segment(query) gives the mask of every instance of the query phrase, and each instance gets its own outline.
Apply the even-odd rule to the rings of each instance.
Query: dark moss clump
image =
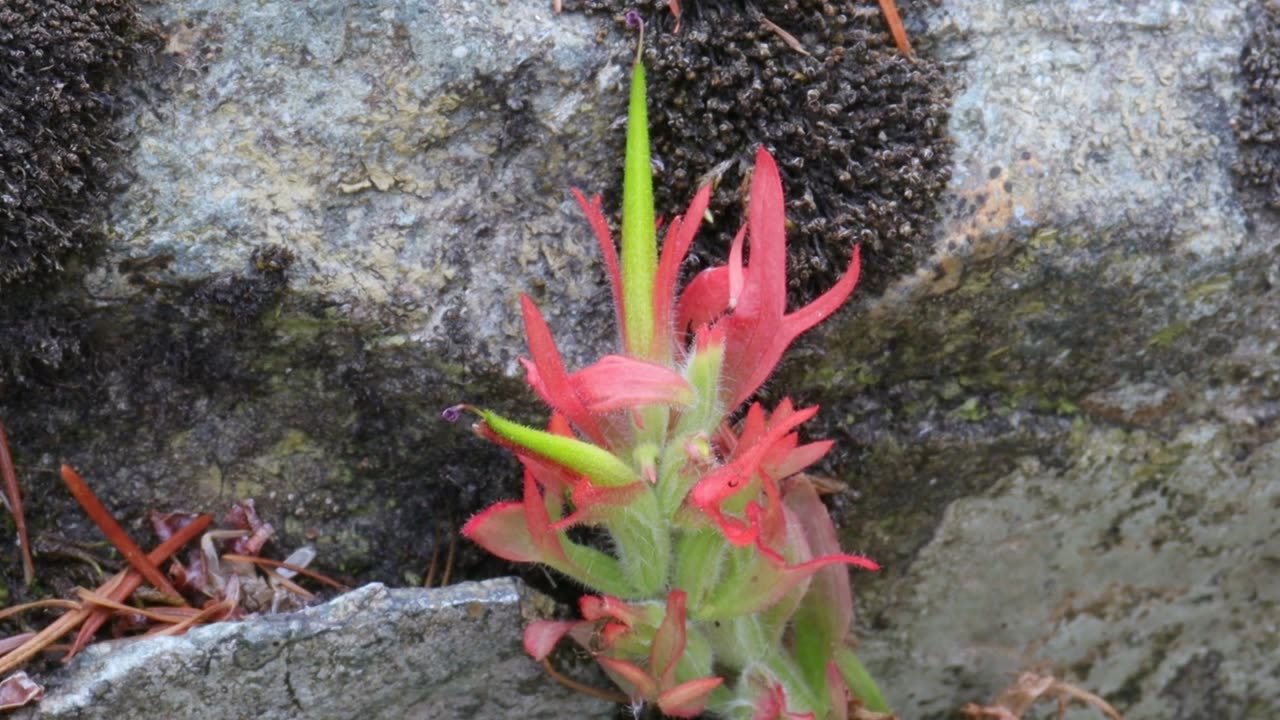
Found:
[[[706,232],[694,252],[700,265],[725,254],[740,217],[739,207],[756,146],[762,143],[778,158],[788,196],[793,302],[812,297],[828,287],[847,265],[853,244],[863,243],[866,283],[874,290],[915,265],[917,254],[926,247],[935,204],[948,179],[949,143],[945,135],[949,90],[940,65],[925,58],[907,59],[896,50],[876,3],[863,1],[785,0],[745,3],[735,0],[685,0],[679,33],[665,0],[636,2],[646,19],[646,47],[653,149],[658,171],[655,184],[659,211],[669,216],[681,211],[701,183],[712,177],[720,184],[711,204],[718,232]],[[565,6],[618,15],[634,4],[610,0],[582,0]],[[776,30],[778,26],[795,39],[798,49]]]
[[[1260,191],[1264,204],[1273,209],[1280,209],[1280,4],[1272,0],[1265,3],[1257,25],[1241,56],[1241,70],[1245,85],[1238,116],[1232,122],[1240,147],[1240,154],[1234,168],[1242,184]]]
[[[118,154],[119,146],[114,120],[120,108],[114,93],[119,80],[150,39],[129,0],[4,0],[0,5],[0,288],[58,266],[63,257],[93,241],[112,186],[111,159]]]

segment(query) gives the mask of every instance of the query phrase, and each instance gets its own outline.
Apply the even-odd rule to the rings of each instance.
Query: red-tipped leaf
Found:
[[[534,660],[540,661],[549,656],[561,639],[576,627],[581,622],[572,621],[538,620],[531,623],[525,628],[523,639],[524,649]]]
[[[664,715],[672,717],[693,718],[702,714],[711,693],[723,684],[723,678],[713,676],[688,681],[660,693],[657,699],[657,704]]]

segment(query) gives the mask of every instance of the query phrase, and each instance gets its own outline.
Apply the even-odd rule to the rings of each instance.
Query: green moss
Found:
[[[1061,239],[1059,232],[1056,228],[1048,227],[1036,229],[1028,239],[1028,245],[1033,248],[1039,251],[1051,250],[1057,247]]]
[[[1147,344],[1150,347],[1164,348],[1169,346],[1185,334],[1189,328],[1187,324],[1179,322],[1166,326],[1151,336]]]
[[[970,397],[963,402],[960,406],[950,412],[952,415],[968,422],[977,422],[987,418],[988,412],[978,397]]]
[[[1219,275],[1208,279],[1193,286],[1186,291],[1183,296],[1186,301],[1190,303],[1206,298],[1224,291],[1230,288],[1232,284],[1232,277],[1228,275]]]

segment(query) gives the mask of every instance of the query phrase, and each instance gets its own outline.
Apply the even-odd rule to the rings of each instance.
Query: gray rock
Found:
[[[467,347],[469,362],[503,365],[520,345],[517,293],[554,291],[556,312],[575,319],[601,317],[593,308],[600,283],[595,246],[567,191],[573,184],[602,190],[611,178],[609,130],[621,109],[623,65],[609,62],[594,36],[597,28],[581,17],[556,17],[543,4],[461,0],[427,3],[381,1],[235,4],[206,0],[159,3],[151,12],[168,37],[164,55],[176,66],[169,95],[136,114],[135,181],[114,208],[113,230],[119,238],[88,279],[97,298],[122,298],[140,292],[119,270],[121,261],[170,256],[164,279],[202,278],[240,271],[254,248],[270,242],[288,247],[299,259],[290,272],[290,288],[340,306],[347,319],[383,322],[406,341],[432,348]]]
[[[861,497],[844,512],[846,543],[890,562],[882,577],[859,577],[863,656],[903,718],[944,718],[965,702],[989,700],[1021,670],[1044,669],[1107,698],[1129,719],[1280,717],[1276,563],[1280,558],[1275,509],[1280,503],[1276,417],[1280,374],[1276,220],[1237,194],[1230,171],[1237,152],[1230,122],[1241,95],[1238,62],[1249,31],[1248,2],[1071,2],[1003,4],[947,0],[928,17],[932,49],[955,62],[959,84],[950,129],[956,144],[953,179],[933,261],[813,343],[835,358],[794,372],[779,387],[809,386],[829,414],[827,433],[853,442],[842,467]],[[1069,717],[1097,717],[1093,710],[1077,709]]]
[[[377,584],[356,589],[324,605],[291,614],[266,616],[199,627],[182,636],[92,644],[50,690],[35,709],[15,715],[30,718],[159,718],[199,720],[252,717],[266,720],[363,718],[408,719],[611,717],[612,706],[557,685],[522,650],[520,640],[523,623],[546,612],[551,602],[512,580],[501,579],[431,590],[389,589]]]

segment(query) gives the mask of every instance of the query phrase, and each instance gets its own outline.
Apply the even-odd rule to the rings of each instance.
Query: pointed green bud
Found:
[[[517,446],[589,477],[595,484],[606,487],[619,487],[633,483],[639,478],[628,464],[611,453],[595,445],[579,440],[534,429],[509,420],[490,411],[477,409],[487,428],[501,438]]]
[[[656,234],[653,199],[651,159],[648,132],[644,64],[638,61],[634,65],[630,98],[624,171],[621,267],[625,332],[628,353],[634,357],[647,358],[652,354],[652,341],[654,333],[653,294],[657,264]]]

